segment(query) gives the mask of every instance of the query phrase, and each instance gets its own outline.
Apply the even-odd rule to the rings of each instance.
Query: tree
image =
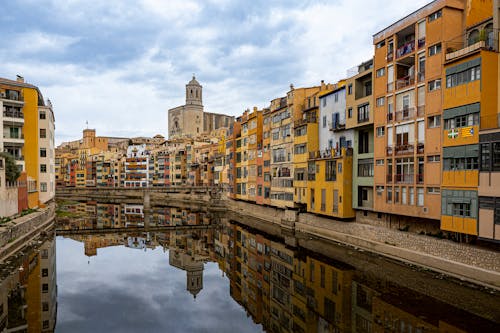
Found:
[[[17,180],[21,173],[16,164],[15,161],[14,157],[10,154],[6,152],[2,152],[4,153],[0,153],[0,158],[4,158],[5,160],[6,180],[10,182],[14,182]]]

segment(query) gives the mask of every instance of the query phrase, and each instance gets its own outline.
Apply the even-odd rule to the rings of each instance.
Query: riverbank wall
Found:
[[[0,262],[1,262],[24,246],[30,241],[36,237],[41,233],[52,228],[54,223],[56,206],[54,202],[45,207],[26,215],[15,218],[10,221],[0,225]]]

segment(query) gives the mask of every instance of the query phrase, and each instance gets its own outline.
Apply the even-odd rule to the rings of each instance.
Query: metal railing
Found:
[[[407,76],[397,79],[396,84],[396,90],[402,89],[409,86],[414,84],[415,82],[415,78],[411,76]]]
[[[413,183],[414,181],[414,174],[396,174],[395,177],[395,182],[398,183],[405,183],[403,184]]]
[[[412,144],[402,144],[400,145],[396,145],[395,149],[396,155],[404,155],[413,154],[414,152],[414,145]]]
[[[414,118],[415,114],[415,107],[409,107],[402,110],[396,111],[395,116],[396,121],[401,121],[408,120]]]
[[[15,110],[9,109],[8,109],[3,111],[3,115],[4,117],[17,118],[24,118],[24,115],[22,111]]]

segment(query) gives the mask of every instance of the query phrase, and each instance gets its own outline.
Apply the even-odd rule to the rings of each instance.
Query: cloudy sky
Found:
[[[0,77],[15,79],[16,73],[24,76],[26,81],[40,87],[45,98],[51,98],[56,116],[56,143],[80,138],[87,120],[90,128],[97,128],[97,135],[116,136],[150,136],[167,133],[167,109],[184,104],[184,86],[194,73],[204,88],[205,111],[237,115],[247,108],[268,106],[270,100],[285,94],[291,82],[297,87],[317,84],[322,80],[334,82],[344,77],[347,70],[370,57],[372,53],[372,35],[397,20],[426,4],[429,0],[362,0],[298,1],[162,0],[101,1],[97,0],[20,0],[3,2],[0,18],[0,33],[5,42],[0,51]]]

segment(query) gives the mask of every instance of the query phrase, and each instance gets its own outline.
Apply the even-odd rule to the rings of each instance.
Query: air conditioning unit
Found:
[[[424,207],[422,208],[423,212],[423,213],[427,214],[428,212],[428,207]]]

